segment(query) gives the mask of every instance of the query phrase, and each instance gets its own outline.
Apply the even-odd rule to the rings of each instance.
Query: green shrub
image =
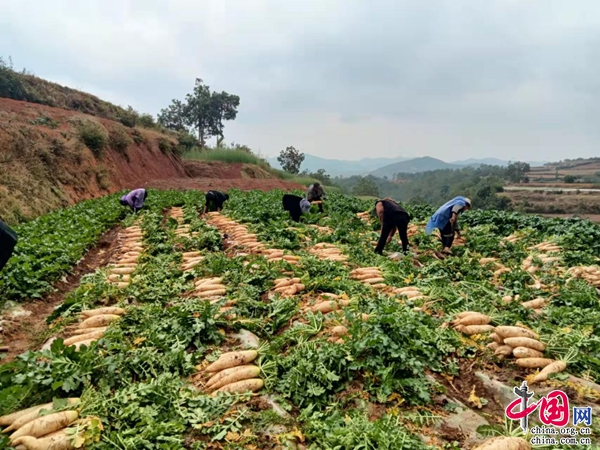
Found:
[[[156,127],[156,123],[153,116],[150,114],[144,113],[138,116],[138,125],[145,128],[154,128]]]
[[[177,134],[179,151],[183,153],[189,152],[198,146],[198,141],[196,137],[187,132],[180,132]]]
[[[135,127],[139,117],[139,115],[130,105],[127,110],[123,110],[118,113],[118,118],[120,123],[130,128]]]
[[[138,130],[134,129],[133,128],[132,133],[133,140],[137,145],[141,144],[145,142],[145,138],[144,137]]]
[[[96,175],[96,180],[99,187],[103,190],[108,190],[110,187],[110,179],[108,171],[105,167],[101,167],[97,170]]]
[[[160,150],[165,154],[174,154],[179,155],[179,149],[177,145],[171,141],[167,139],[163,138],[159,138],[158,141],[158,145]]]
[[[93,152],[96,157],[101,157],[107,144],[107,137],[103,128],[98,123],[87,120],[80,123],[78,127],[78,132],[80,140]]]
[[[127,151],[127,147],[132,144],[132,140],[124,127],[120,126],[117,126],[111,130],[109,136],[109,144],[110,148],[123,155],[129,160]]]

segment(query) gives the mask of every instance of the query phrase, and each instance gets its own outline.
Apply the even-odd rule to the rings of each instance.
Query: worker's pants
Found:
[[[397,228],[402,243],[403,251],[406,252],[408,247],[408,242],[407,229],[410,218],[406,212],[397,212],[385,214],[384,212],[382,227],[382,232],[375,250],[376,253],[381,254],[387,242],[388,237],[394,228]]]
[[[442,244],[443,244],[444,248],[449,248],[452,246],[455,234],[455,229],[453,225],[449,221],[444,228],[440,230]]]

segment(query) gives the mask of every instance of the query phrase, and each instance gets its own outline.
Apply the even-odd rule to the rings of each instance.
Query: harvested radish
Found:
[[[507,345],[502,345],[497,348],[494,353],[497,356],[510,356],[512,353],[513,349],[511,346]]]
[[[496,349],[501,345],[496,342],[493,342],[486,345],[487,348],[493,351],[494,351],[498,350]]]
[[[100,330],[98,331],[94,331],[90,333],[77,335],[64,340],[63,344],[66,346],[69,346],[81,341],[93,339],[97,339],[101,338],[104,334],[106,330]]]
[[[254,392],[260,390],[264,385],[263,379],[258,378],[254,378],[233,383],[223,386],[215,392],[245,393],[249,391]]]
[[[519,366],[525,368],[542,368],[547,366],[553,362],[553,359],[543,358],[519,358],[514,362]]]
[[[455,316],[459,319],[462,319],[470,315],[479,314],[481,314],[480,313],[472,311],[466,311],[458,314]]]
[[[491,317],[479,313],[475,313],[462,318],[456,323],[464,326],[475,325],[488,325],[491,321]]]
[[[209,365],[205,370],[205,372],[217,372],[229,368],[241,365],[247,364],[253,361],[257,358],[258,354],[255,350],[247,350],[245,351],[229,352],[221,355],[218,360]]]
[[[211,390],[215,390],[229,384],[238,382],[249,379],[256,378],[260,373],[260,369],[258,366],[250,365],[246,365],[242,366],[239,366],[232,369],[232,372],[224,376],[220,379],[214,382],[209,388]]]
[[[483,334],[491,331],[494,330],[494,327],[490,325],[470,325],[468,326],[460,325],[461,329],[460,332],[467,335]]]
[[[505,338],[504,340],[505,344],[509,345],[514,348],[519,347],[525,347],[533,349],[539,351],[544,351],[546,345],[534,339],[529,338],[525,337],[512,337],[510,338]]]
[[[533,377],[533,382],[539,382],[547,380],[549,375],[554,373],[558,373],[564,371],[568,365],[563,361],[554,361],[541,370],[538,374]]]
[[[534,339],[538,339],[539,337],[537,334],[527,329],[521,327],[511,326],[498,326],[495,330],[496,334],[497,334],[503,338],[524,337]]]
[[[100,315],[93,316],[85,320],[79,324],[79,329],[107,326],[112,322],[119,319],[120,317],[119,315],[111,314],[102,314]]]
[[[13,433],[10,437],[12,443],[17,437],[25,436],[40,437],[61,429],[66,427],[75,421],[78,417],[77,411],[64,411],[62,412],[56,413],[37,418],[26,424]]]
[[[495,342],[501,345],[504,344],[504,341],[502,337],[501,337],[496,333],[491,333],[489,337]]]
[[[346,326],[341,325],[339,326],[333,327],[331,330],[331,334],[335,336],[342,336],[348,334],[348,330]]]
[[[26,424],[40,417],[40,413],[42,410],[49,411],[53,410],[53,403],[49,403],[40,407],[36,407],[28,413],[22,415],[12,422],[13,423],[2,432],[8,432],[19,429]],[[68,398],[67,403],[72,406],[77,404],[81,400],[78,398]]]
[[[107,314],[119,315],[123,315],[127,312],[125,309],[117,307],[104,307],[91,310],[85,310],[80,312],[81,315],[87,318],[88,317]]]
[[[536,299],[529,301],[521,303],[523,307],[531,309],[537,309],[542,307],[546,305],[547,300],[543,298],[536,298]]]
[[[513,355],[517,358],[541,358],[543,357],[543,353],[539,351],[530,348],[524,347],[517,347],[513,349]]]

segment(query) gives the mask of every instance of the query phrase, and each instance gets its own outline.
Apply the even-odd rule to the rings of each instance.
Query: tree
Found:
[[[506,171],[508,179],[512,182],[516,183],[520,183],[526,176],[526,175],[530,170],[530,166],[528,163],[520,162],[513,162],[515,163],[510,163],[507,167]]]
[[[173,100],[171,105],[161,111],[158,117],[160,124],[167,128],[179,131],[196,131],[201,147],[205,146],[206,140],[212,136],[216,136],[223,140],[224,120],[235,120],[240,100],[239,96],[226,93],[211,92],[209,86],[203,84],[203,79],[196,79],[194,88],[192,93],[186,95],[185,101]]]
[[[159,123],[165,127],[177,131],[187,131],[186,120],[186,106],[183,102],[173,99],[172,104],[162,110],[158,116]]]
[[[564,183],[566,183],[570,184],[575,183],[576,179],[576,178],[574,175],[568,174],[564,176]]]
[[[368,196],[379,197],[379,191],[378,187],[374,181],[370,178],[360,177],[359,179],[352,189],[352,194],[359,196]]]
[[[305,158],[304,154],[297,150],[293,146],[289,146],[284,150],[281,151],[277,159],[284,171],[294,174],[299,174],[301,165]]]

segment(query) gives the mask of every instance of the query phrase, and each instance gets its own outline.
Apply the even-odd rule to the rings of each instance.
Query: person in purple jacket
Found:
[[[147,197],[147,192],[144,188],[140,188],[134,190],[127,194],[121,197],[120,203],[124,206],[128,206],[136,213],[142,208]]]

